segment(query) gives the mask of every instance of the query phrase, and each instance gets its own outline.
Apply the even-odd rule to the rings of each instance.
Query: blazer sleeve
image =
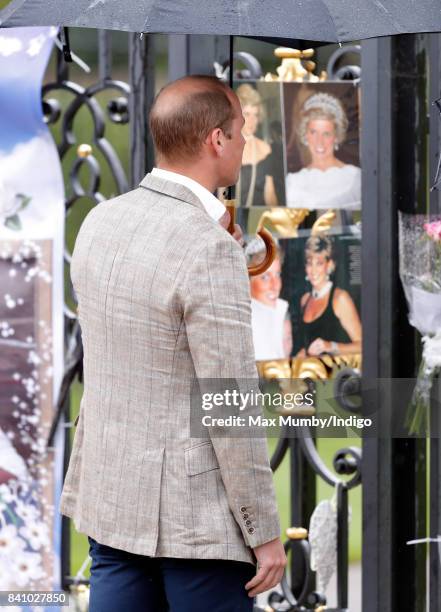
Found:
[[[216,232],[216,236],[205,244],[188,269],[183,297],[184,305],[184,319],[188,341],[198,380],[216,379],[221,386],[223,379],[236,381],[241,390],[259,391],[252,336],[249,279],[244,254],[238,243],[227,234]],[[246,544],[253,548],[280,536],[280,527],[271,468],[269,462],[265,428],[253,432],[249,428],[238,434],[238,427],[209,427],[208,432],[218,461],[230,508],[241,530]],[[255,402],[246,409],[246,415],[262,415],[261,403]]]

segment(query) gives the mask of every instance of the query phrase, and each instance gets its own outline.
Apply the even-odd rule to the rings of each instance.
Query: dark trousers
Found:
[[[92,558],[90,584],[91,588],[90,597],[89,612],[253,612],[253,599],[248,596],[244,586],[255,574],[255,567],[248,563],[223,560],[200,560],[146,557],[115,549],[98,543],[89,536],[90,554]]]

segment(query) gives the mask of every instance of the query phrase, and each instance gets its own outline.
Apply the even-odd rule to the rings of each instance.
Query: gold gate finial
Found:
[[[302,51],[297,49],[283,47],[279,47],[274,52],[275,56],[282,59],[282,63],[277,69],[277,75],[269,73],[264,78],[265,81],[278,81],[301,82],[316,82],[324,80],[328,77],[324,71],[318,76],[313,73],[316,67],[315,62],[309,60],[314,56],[314,49],[307,49]]]
[[[88,144],[83,143],[85,144],[80,144],[77,149],[77,153],[78,157],[83,158],[85,158],[89,157],[92,153],[92,147]]]

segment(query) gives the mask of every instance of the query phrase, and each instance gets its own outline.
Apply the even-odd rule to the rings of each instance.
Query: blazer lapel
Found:
[[[200,199],[189,189],[186,187],[177,183],[160,178],[149,173],[144,178],[140,183],[140,187],[163,194],[196,206],[205,212],[206,210]]]

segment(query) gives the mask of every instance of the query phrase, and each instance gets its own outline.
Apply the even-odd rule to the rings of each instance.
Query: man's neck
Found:
[[[191,168],[187,166],[183,165],[178,165],[172,164],[165,162],[158,162],[157,168],[167,171],[176,173],[187,177],[195,181],[204,187],[212,193],[215,191],[216,187],[215,181],[211,180],[207,173],[200,169],[193,166]]]

